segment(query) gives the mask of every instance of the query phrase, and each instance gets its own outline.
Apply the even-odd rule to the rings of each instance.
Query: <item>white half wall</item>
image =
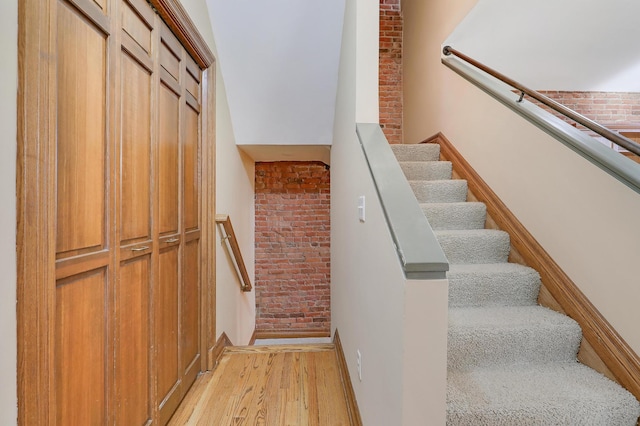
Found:
[[[254,162],[236,146],[234,133],[231,121],[225,83],[219,67],[220,61],[216,61],[216,135],[215,139],[216,149],[216,212],[230,215],[250,278],[254,281]],[[221,231],[218,226],[216,235],[216,338],[225,332],[234,345],[247,344],[255,327],[255,291],[245,293],[240,291],[239,279],[235,271],[235,267],[221,239]],[[205,0],[180,0],[216,57],[218,56],[208,9]]]
[[[405,133],[407,142],[418,142],[440,131],[449,139],[515,215],[636,352],[640,354],[640,312],[637,308],[640,292],[637,264],[640,251],[640,229],[634,226],[640,207],[640,195],[636,193],[469,83],[441,63],[440,47],[455,25],[473,6],[473,0],[403,0],[405,32],[404,37],[405,95]]]
[[[377,75],[377,66],[363,66],[372,56],[356,54],[357,49],[370,43],[377,45],[377,35],[361,27],[366,24],[356,16],[361,0],[347,0],[340,67],[334,138],[331,154],[331,268],[332,332],[338,329],[363,423],[370,426],[441,424],[445,423],[446,399],[447,280],[423,281],[406,281],[355,129],[356,115],[378,119],[367,113],[367,100],[373,95],[358,88],[357,81],[366,70]],[[360,222],[358,216],[358,199],[365,195],[366,222]],[[362,355],[362,380],[357,374],[356,351]],[[364,85],[377,94],[377,81],[375,87]]]
[[[0,3],[0,50],[4,58],[0,63],[0,129],[2,129],[2,154],[0,158],[0,194],[3,206],[0,210],[0,227],[3,237],[0,243],[0,268],[2,272],[2,296],[0,300],[0,339],[3,343],[3,349],[0,358],[0,381],[3,385],[0,389],[0,423],[6,425],[17,424],[17,342],[16,297],[17,268],[16,261],[16,163],[17,141],[17,89],[18,67],[17,44],[18,26],[18,0],[5,0]]]
[[[631,0],[586,1],[579,0],[479,0],[477,4],[444,42],[506,75],[533,89],[542,90],[640,92],[640,50],[637,45],[640,38],[640,27],[637,20],[640,15],[640,2]]]
[[[237,144],[242,145],[331,145],[332,136],[344,0],[305,1],[289,0],[258,1],[252,0],[207,0],[216,38],[223,75],[226,83],[233,126]]]

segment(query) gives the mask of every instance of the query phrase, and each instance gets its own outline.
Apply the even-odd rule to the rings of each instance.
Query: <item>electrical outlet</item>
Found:
[[[357,367],[358,377],[361,382],[362,380],[362,360],[360,350],[357,350],[357,357],[356,361],[357,363]]]

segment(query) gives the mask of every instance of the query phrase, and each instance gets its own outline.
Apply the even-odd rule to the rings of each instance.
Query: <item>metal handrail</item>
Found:
[[[445,46],[442,53],[446,56],[454,55],[468,63],[516,89],[520,92],[520,97],[516,102],[521,102],[525,94],[591,130],[609,140],[619,146],[635,154],[640,156],[640,144],[615,132],[555,101],[531,89],[479,62],[449,46]]]
[[[230,247],[237,266],[237,271],[241,279],[241,290],[244,292],[249,292],[252,288],[251,281],[246,268],[231,222],[229,215],[223,214],[216,214],[215,219],[216,223],[221,224],[226,234],[222,239],[228,241]]]

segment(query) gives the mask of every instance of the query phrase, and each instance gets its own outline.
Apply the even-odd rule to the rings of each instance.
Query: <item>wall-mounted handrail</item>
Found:
[[[406,277],[410,279],[444,279],[449,268],[449,263],[433,231],[420,207],[410,186],[379,124],[373,123],[356,123],[356,129],[387,223]]]
[[[640,156],[640,144],[613,131],[559,103],[531,89],[479,62],[455,49],[450,46],[443,47],[443,54],[447,56],[453,55],[459,58],[516,89],[520,92],[520,97],[519,102],[522,100],[525,94],[538,101],[598,134],[602,136],[619,146],[635,154]]]
[[[216,223],[221,224],[225,232],[225,236],[223,236],[223,240],[228,240],[235,261],[237,266],[237,272],[239,273],[241,280],[241,290],[244,292],[248,292],[252,290],[252,285],[237,241],[229,215],[223,214],[216,214],[215,219]]]

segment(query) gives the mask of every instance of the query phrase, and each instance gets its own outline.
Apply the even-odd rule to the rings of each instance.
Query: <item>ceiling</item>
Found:
[[[581,0],[479,0],[477,4],[445,42],[529,87],[538,90],[605,91],[640,92],[640,26],[637,21],[640,16],[640,0],[609,0],[605,1]]]
[[[270,145],[275,149],[279,146],[314,146],[331,145],[332,138],[345,0],[275,0],[267,1],[245,0],[206,0],[216,41],[219,62],[225,85],[237,145],[248,147]]]

